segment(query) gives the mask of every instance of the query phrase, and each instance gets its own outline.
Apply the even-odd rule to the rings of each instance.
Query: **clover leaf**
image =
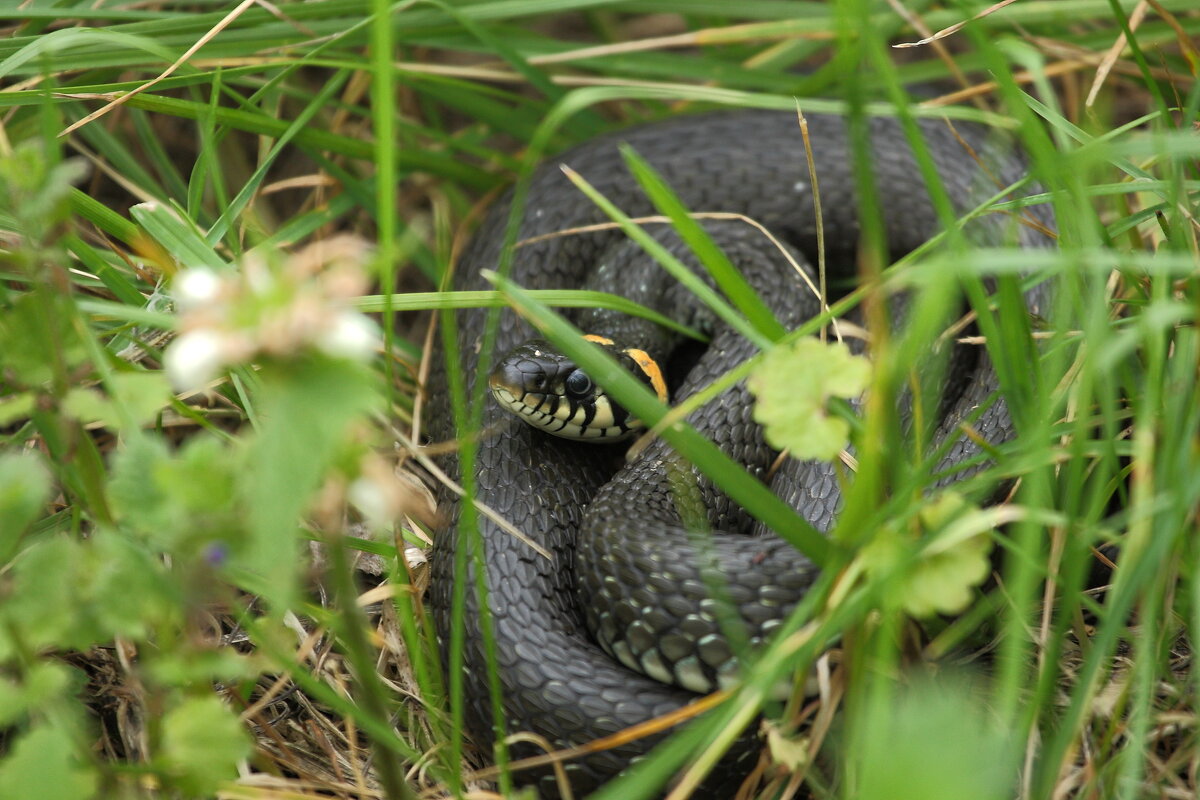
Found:
[[[862,393],[869,383],[870,361],[854,354],[842,343],[825,344],[811,338],[802,338],[788,345],[780,345],[767,352],[759,365],[749,378],[748,385],[757,398],[754,419],[763,425],[767,441],[776,449],[787,449],[797,458],[827,460],[835,459],[848,442],[850,427],[847,421],[830,415],[826,406],[830,397],[853,398]]]
[[[926,618],[939,613],[958,614],[970,604],[973,589],[985,579],[991,568],[989,556],[993,545],[990,518],[956,492],[946,491],[924,505],[917,514],[916,520],[919,531],[941,531],[923,546],[919,560],[907,575],[893,585],[890,595],[905,612],[915,618]],[[884,573],[902,560],[906,549],[917,544],[908,533],[895,527],[881,531],[863,553],[868,575]]]
[[[179,707],[167,713],[162,722],[164,756],[169,771],[177,786],[186,793],[201,796],[213,794],[223,782],[237,778],[237,763],[251,754],[252,748],[249,736],[237,717],[216,697],[207,695],[188,699]]]

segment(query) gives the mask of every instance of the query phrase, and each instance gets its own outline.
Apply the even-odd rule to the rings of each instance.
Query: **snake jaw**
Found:
[[[599,395],[590,404],[571,399],[562,393],[524,391],[521,387],[505,384],[494,377],[489,381],[493,396],[501,407],[517,416],[532,427],[566,438],[592,442],[616,442],[628,438],[643,427],[640,421],[631,417],[618,406],[614,413],[614,405],[606,395]]]

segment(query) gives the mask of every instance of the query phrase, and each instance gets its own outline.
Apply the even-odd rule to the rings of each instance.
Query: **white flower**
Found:
[[[171,383],[181,392],[200,388],[217,374],[226,361],[229,349],[223,336],[210,329],[198,329],[182,334],[171,343],[164,354],[164,369]]]
[[[251,294],[263,297],[267,295],[275,289],[277,281],[270,267],[261,254],[252,252],[246,254],[241,263],[241,273],[244,284],[249,290]]]
[[[351,482],[347,488],[347,498],[369,524],[376,529],[382,529],[392,521],[395,512],[393,499],[388,491],[374,480],[367,477],[360,477]]]
[[[212,269],[205,267],[194,267],[178,272],[172,283],[173,294],[179,308],[183,310],[191,310],[214,303],[221,291],[222,279]]]
[[[371,357],[379,346],[380,334],[376,325],[367,317],[357,312],[343,311],[338,313],[330,330],[317,343],[321,350],[332,356],[361,360],[365,360]]]

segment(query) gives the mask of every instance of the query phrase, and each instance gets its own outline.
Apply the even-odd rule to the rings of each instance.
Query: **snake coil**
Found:
[[[556,747],[577,746],[678,708],[697,697],[683,686],[702,690],[724,676],[730,650],[713,621],[694,553],[676,537],[680,513],[670,483],[672,470],[692,474],[662,441],[652,445],[633,463],[617,471],[609,448],[567,441],[537,431],[489,401],[472,477],[477,497],[552,554],[546,560],[485,516],[478,517],[480,545],[507,732],[534,730]],[[815,256],[817,234],[805,152],[794,113],[740,111],[678,118],[600,137],[570,151],[533,174],[518,236],[520,240],[605,221],[602,213],[564,178],[557,164],[568,164],[632,217],[655,213],[624,166],[617,146],[626,142],[654,167],[692,211],[740,213],[754,219],[800,253]],[[733,601],[755,637],[764,638],[811,584],[814,569],[801,555],[774,537],[715,537]],[[431,594],[439,634],[445,643],[451,637],[455,580],[466,586],[464,650],[469,726],[482,739],[490,738],[492,716],[475,562],[458,530],[456,504],[443,495],[450,521],[435,540]],[[636,292],[654,271],[618,231],[605,230],[543,239],[515,252],[511,278],[526,289],[578,288],[607,270]],[[901,127],[894,119],[868,120],[872,173],[881,199],[888,246],[894,257],[910,251],[938,232],[940,225]],[[1023,174],[1021,160],[998,153],[984,129],[925,120],[919,126],[946,192],[960,213]],[[808,130],[820,185],[827,263],[852,278],[860,232],[846,123],[837,116],[811,116]],[[796,326],[817,308],[793,271],[780,269],[757,232],[730,222],[709,229],[786,324]],[[736,387],[688,418],[758,476],[765,476],[773,455],[753,421],[744,387]],[[772,479],[775,491],[819,529],[829,528],[841,504],[837,480],[829,465],[791,462]],[[493,206],[457,266],[457,289],[489,289],[479,272],[498,264],[512,193]],[[947,405],[944,432],[997,391],[997,377],[981,347],[965,363],[955,362],[957,394]],[[714,325],[709,349],[678,391],[684,397],[749,356],[754,349],[730,331]],[[657,740],[632,742],[570,763],[568,770],[576,791],[588,791],[623,769]],[[458,311],[458,346],[469,393],[488,376],[478,374],[486,311]],[[749,531],[755,523],[698,475],[694,490],[713,529]],[[753,751],[744,745],[729,756],[704,789],[713,797],[731,797]],[[491,362],[533,336],[530,326],[505,309],[493,342]],[[1012,435],[1004,403],[992,403],[975,427],[994,443]],[[449,408],[431,406],[429,435],[442,441],[456,436]],[[977,224],[975,238],[1000,244],[1015,227],[996,216]],[[695,303],[668,288],[658,305],[673,314],[703,316]],[[960,462],[979,451],[965,438],[950,448],[945,463]],[[434,399],[448,397],[447,374],[436,366],[428,391]],[[1046,238],[1026,228],[1015,234],[1022,246],[1047,246]],[[665,226],[656,235],[683,259],[690,256]],[[630,670],[630,663],[677,684],[672,686]],[[463,477],[455,455],[444,466],[455,480]],[[1033,312],[1046,300],[1036,290],[1026,296]],[[974,153],[990,159],[986,179]],[[585,329],[595,311],[574,316]],[[515,755],[534,754],[523,744]],[[602,650],[588,622],[606,644]]]

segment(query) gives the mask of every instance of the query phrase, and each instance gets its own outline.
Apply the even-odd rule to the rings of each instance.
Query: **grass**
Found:
[[[876,338],[876,391],[900,385],[944,330],[956,284],[963,284],[1021,432],[962,491],[1013,481],[1006,505],[970,514],[957,530],[920,522],[935,463],[882,455],[902,434],[882,403],[855,420],[859,464],[849,513],[832,537],[830,571],[736,693],[601,796],[647,797],[699,754],[701,763],[766,703],[772,756],[755,797],[1195,797],[1198,673],[1189,648],[1200,622],[1196,525],[1198,458],[1197,112],[1200,16],[1191,0],[1020,0],[926,45],[896,49],[981,12],[986,3],[930,2],[877,2],[507,0],[473,4],[320,0],[304,3],[30,4],[7,14],[0,53],[0,653],[0,783],[18,796],[414,797],[425,791],[469,792],[454,682],[445,685],[421,601],[427,502],[422,488],[390,477],[416,457],[402,445],[416,420],[430,309],[499,303],[500,296],[434,294],[486,203],[546,155],[613,127],[699,107],[734,106],[975,119],[1008,128],[1028,153],[1039,193],[980,211],[1020,214],[1022,204],[1051,204],[1057,217],[1057,250],[974,249],[951,234],[894,266],[867,257],[866,275],[913,290],[930,323]],[[337,358],[262,321],[286,319],[297,300],[355,284],[358,267],[373,280],[321,315],[363,308],[380,314],[386,355],[367,363]],[[961,614],[912,621],[904,600],[947,538],[978,531],[995,542],[994,572]],[[172,391],[161,371],[167,338],[221,318],[252,349],[194,391]],[[200,265],[226,279],[223,312],[172,313],[159,287],[182,269]],[[1019,297],[1019,281],[1054,281],[1054,308],[1031,326]],[[815,664],[820,694],[767,703],[768,688]],[[303,249],[349,230],[376,243],[371,255],[349,258]],[[764,342],[778,338],[752,298],[731,289],[737,316]],[[615,300],[567,293],[534,296],[500,285],[508,300],[566,306]],[[889,536],[907,536],[905,555],[876,562],[861,555]],[[993,299],[977,280],[983,272],[1004,277]],[[836,314],[872,295],[865,290],[833,305]],[[698,462],[712,458],[702,443],[683,444]]]

